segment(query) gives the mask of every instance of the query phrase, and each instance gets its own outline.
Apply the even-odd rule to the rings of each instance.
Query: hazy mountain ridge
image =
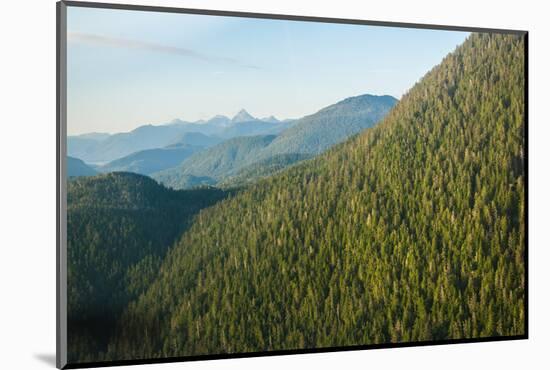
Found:
[[[282,163],[289,165],[297,162],[298,158],[305,159],[318,154],[364,129],[371,127],[383,118],[395,104],[398,100],[390,96],[377,96],[366,94],[359,96],[345,99],[333,105],[326,107],[315,113],[287,124],[279,136],[273,137],[268,141],[263,141],[261,145],[249,146],[255,139],[229,140],[190,157],[179,166],[151,175],[156,179],[171,187],[178,189],[184,188],[190,183],[177,180],[183,175],[207,176],[227,184],[236,183],[235,181],[224,181],[236,175],[240,171],[256,162],[264,163],[257,165],[255,169],[240,173],[238,183],[249,183],[254,178],[244,179],[245,175],[262,177],[273,171],[277,171],[283,168]],[[262,123],[241,121],[230,128],[237,129],[250,125],[261,128],[269,123]],[[228,156],[228,152],[246,152],[246,156]],[[247,111],[240,111],[240,119],[248,119]],[[285,157],[284,161],[279,160],[276,165],[267,163]],[[271,124],[278,128],[284,127],[282,123]]]
[[[80,159],[68,156],[67,159],[67,175],[70,179],[72,177],[89,176],[93,176],[99,174],[96,170],[89,166]]]
[[[218,141],[239,136],[249,136],[265,134],[277,134],[289,126],[292,120],[287,120],[283,122],[265,121],[255,118],[243,109],[231,119],[224,116],[218,115],[207,121],[188,122],[176,119],[165,125],[142,125],[131,131],[109,135],[93,133],[67,137],[68,155],[76,157],[90,163],[104,163],[112,161],[142,150],[162,148],[175,143],[178,139],[186,134],[201,134],[209,137],[214,141]]]
[[[150,149],[136,152],[122,158],[115,160],[96,169],[101,172],[130,172],[140,174],[147,175],[170,168],[177,166],[196,152],[204,149],[205,147],[179,144],[164,148]]]
[[[194,146],[198,146],[206,148],[215,145],[219,143],[223,140],[217,137],[207,135],[197,132],[185,132],[174,139],[166,148],[175,147],[183,145]]]

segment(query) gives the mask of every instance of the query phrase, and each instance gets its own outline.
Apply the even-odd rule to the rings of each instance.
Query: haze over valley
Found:
[[[188,122],[177,119],[163,125],[145,125],[128,132],[109,135],[94,133],[67,137],[68,153],[72,161],[80,160],[79,166],[73,165],[68,167],[68,178],[114,172],[131,172],[148,176],[169,187],[176,189],[185,189],[203,185],[248,183],[321,153],[365,129],[376,125],[396,103],[397,99],[388,95],[380,96],[366,94],[345,99],[302,118],[293,120],[279,120],[273,116],[261,119],[253,117],[243,108],[232,119],[219,114],[207,121]],[[249,170],[253,167],[257,168],[253,173]]]

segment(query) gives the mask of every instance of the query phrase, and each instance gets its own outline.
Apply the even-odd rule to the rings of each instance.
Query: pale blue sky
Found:
[[[256,117],[274,115],[281,119],[302,117],[347,97],[368,93],[393,95],[398,98],[429,70],[468,36],[467,32],[413,29],[194,15],[68,7],[68,134],[92,132],[123,132],[144,124],[162,124],[177,118],[190,121],[209,118],[217,114],[232,116],[243,107]]]

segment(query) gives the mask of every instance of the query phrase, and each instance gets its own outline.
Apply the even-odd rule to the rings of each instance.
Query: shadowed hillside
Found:
[[[215,189],[208,188],[185,191],[175,191],[166,189],[147,177],[129,173],[114,173],[100,176],[76,179],[68,183],[68,209],[67,213],[68,241],[68,312],[69,358],[73,360],[92,360],[91,355],[105,350],[109,336],[123,308],[146,289],[157,274],[162,258],[174,241],[188,226],[193,216],[200,210],[226,197],[228,193]]]

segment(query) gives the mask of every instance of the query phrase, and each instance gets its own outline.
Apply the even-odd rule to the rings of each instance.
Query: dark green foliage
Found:
[[[169,251],[156,278],[145,293],[129,305],[109,346],[108,360],[336,346],[426,340],[516,335],[524,333],[524,170],[523,166],[524,90],[523,40],[520,36],[475,34],[412,88],[381,124],[316,158],[260,181],[235,196],[200,212],[174,248]]]
[[[239,170],[236,175],[228,178],[222,181],[219,186],[223,188],[240,187],[248,185],[257,181],[262,178],[272,175],[290,166],[306,159],[312,158],[314,155],[306,154],[282,154],[273,156],[266,159],[255,162]]]
[[[98,174],[98,172],[83,162],[82,160],[68,156],[67,159],[67,176],[70,178],[74,177],[89,176],[93,176]]]
[[[69,360],[74,361],[92,361],[98,353],[106,349],[107,340],[123,308],[146,289],[156,276],[162,259],[168,249],[189,224],[191,217],[200,210],[224,198],[228,194],[220,190],[207,188],[187,191],[175,191],[166,189],[147,177],[128,173],[115,173],[96,177],[76,179],[68,183],[68,214],[67,218],[68,236],[68,306]]]
[[[217,180],[211,177],[205,176],[197,176],[185,174],[177,174],[174,178],[166,176],[167,177],[162,177],[166,183],[163,184],[171,188],[174,184],[177,178],[177,185],[175,185],[175,189],[192,189],[199,186],[213,186],[217,184]],[[161,183],[163,182],[159,180]]]

